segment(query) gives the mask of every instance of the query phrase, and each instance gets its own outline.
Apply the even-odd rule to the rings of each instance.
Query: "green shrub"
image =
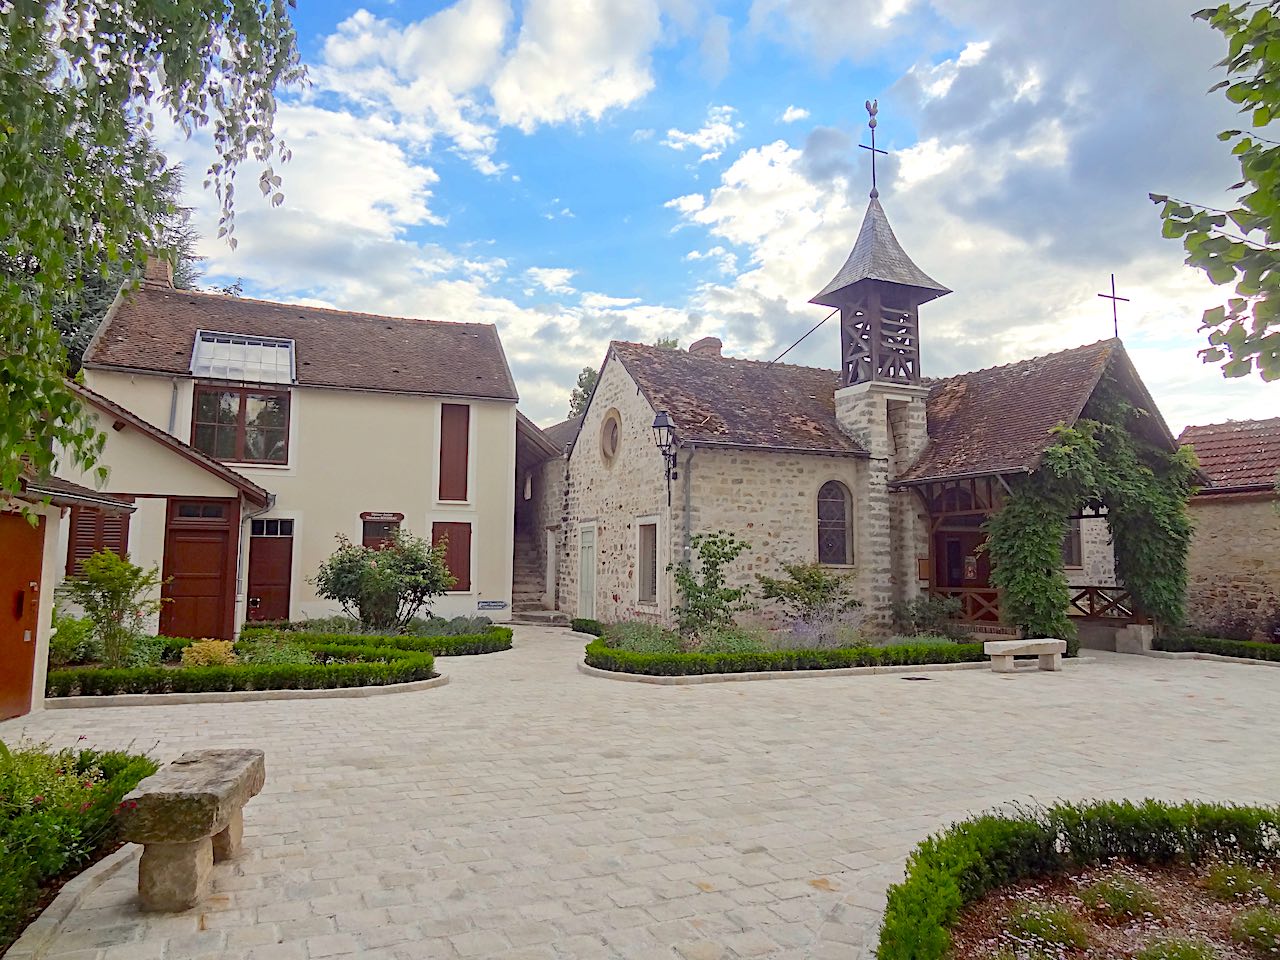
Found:
[[[363,624],[391,633],[399,633],[424,608],[454,585],[455,579],[448,571],[445,559],[447,545],[442,541],[434,545],[405,531],[397,531],[390,540],[377,549],[355,544],[339,534],[337,550],[323,562],[312,581],[318,596],[337,601],[348,615]]]
[[[688,652],[703,654],[734,654],[764,652],[770,649],[768,633],[748,630],[738,626],[712,628],[704,631],[695,637],[687,646]]]
[[[469,635],[423,637],[407,635],[325,634],[298,630],[288,635],[291,642],[305,646],[316,643],[358,644],[368,646],[425,652],[438,656],[478,655],[511,649],[513,634],[511,628],[494,625],[480,633]],[[240,634],[242,643],[276,636],[275,631],[246,628]]]
[[[930,645],[921,646],[863,647],[828,650],[768,650],[739,653],[634,653],[612,647],[606,637],[587,644],[585,661],[588,665],[605,670],[646,675],[669,676],[800,670],[811,670],[884,665],[906,665],[936,663],[979,662],[986,659],[981,644],[950,644],[945,647]]]
[[[1148,945],[1136,954],[1134,960],[1216,960],[1218,954],[1211,946],[1201,941],[1183,938],[1168,938]]]
[[[966,640],[968,636],[953,622],[961,616],[961,602],[958,598],[930,596],[923,596],[904,601],[895,601],[892,607],[893,627],[902,634],[910,636],[928,635],[945,637],[954,641]]]
[[[604,635],[605,631],[605,627],[597,620],[585,618],[576,618],[571,621],[571,629],[576,632],[593,635],[598,637]]]
[[[1231,923],[1231,936],[1235,941],[1251,948],[1260,956],[1273,957],[1280,954],[1280,911],[1258,906],[1239,915]]]
[[[82,561],[80,573],[67,578],[60,589],[83,610],[92,623],[95,639],[99,645],[103,662],[109,667],[122,667],[129,663],[133,648],[143,636],[141,627],[146,617],[159,611],[164,600],[152,595],[164,584],[157,567],[144,569],[106,549],[93,554]]]
[[[1240,641],[1189,635],[1171,635],[1157,638],[1153,644],[1156,649],[1171,652],[1199,652],[1231,657],[1275,661],[1280,661],[1280,643]]]
[[[418,636],[452,636],[484,634],[494,623],[488,616],[476,616],[460,616],[449,619],[434,616],[426,618],[418,617],[413,618],[406,627],[405,632]]]
[[[604,636],[609,646],[619,650],[635,653],[672,653],[681,652],[682,646],[679,636],[673,631],[659,625],[642,622],[629,621],[610,625],[605,631]]]
[[[1240,863],[1225,863],[1216,865],[1206,875],[1202,884],[1217,898],[1226,901],[1244,900],[1249,901],[1263,899],[1280,905],[1280,882],[1271,876]]]
[[[309,664],[315,662],[315,656],[289,634],[273,632],[247,640],[240,640],[235,645],[235,653],[241,663],[248,664],[276,665],[293,664]]]
[[[750,548],[749,544],[728,533],[721,531],[709,534],[699,534],[692,537],[691,544],[697,555],[696,567],[686,562],[670,565],[681,601],[676,613],[681,636],[693,636],[710,629],[733,626],[734,614],[751,609],[749,587],[729,587],[724,568],[735,561]]]
[[[184,667],[228,666],[237,663],[237,658],[232,641],[207,639],[197,641],[189,645],[182,651],[181,662]]]
[[[42,746],[11,749],[0,743],[0,953],[11,943],[37,903],[43,886],[60,877],[69,876],[115,839],[113,814],[123,796],[157,768],[148,758],[126,754],[68,750],[54,751]]]
[[[1172,806],[1149,800],[1137,804],[1126,801],[1103,801],[1078,805],[1065,804],[1003,816],[985,814],[959,823],[923,841],[908,858],[905,881],[890,887],[877,952],[878,960],[943,960],[951,943],[949,929],[963,907],[991,891],[1028,879],[1036,879],[1119,859],[1139,864],[1199,863],[1219,858],[1275,858],[1280,852],[1276,839],[1280,834],[1280,808],[1243,807],[1191,802]]]
[[[91,662],[101,657],[101,646],[95,635],[92,621],[86,617],[79,618],[62,614],[55,608],[52,615],[52,625],[54,630],[49,643],[49,667],[54,668]]]
[[[1123,920],[1144,917],[1160,917],[1162,913],[1159,904],[1151,892],[1127,877],[1116,874],[1097,880],[1082,891],[1081,898],[1089,908],[1113,920]]]
[[[1087,945],[1088,939],[1086,928],[1071,912],[1061,907],[1038,904],[1033,904],[1018,909],[1009,919],[1009,932],[1023,942],[1030,941],[1033,946],[1044,946],[1081,949]]]
[[[862,604],[851,595],[852,579],[850,575],[835,572],[817,563],[784,563],[783,568],[787,575],[784,580],[757,574],[763,599],[777,601],[786,616],[808,622],[834,619]]]

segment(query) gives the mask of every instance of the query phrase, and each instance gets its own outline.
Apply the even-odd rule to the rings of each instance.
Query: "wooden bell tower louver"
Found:
[[[901,248],[879,201],[875,178],[875,149],[876,104],[870,100],[866,106],[871,115],[873,182],[871,197],[857,240],[843,268],[810,302],[839,309],[842,353],[841,386],[849,386],[871,381],[918,385],[921,381],[918,306],[951,292],[924,273]]]

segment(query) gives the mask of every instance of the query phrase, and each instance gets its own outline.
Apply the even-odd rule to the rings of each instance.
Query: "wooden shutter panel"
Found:
[[[455,585],[450,589],[455,592],[471,590],[470,570],[471,550],[471,524],[462,522],[437,522],[432,525],[432,545],[439,545],[440,541],[447,537],[446,564],[449,571],[456,579]]]
[[[67,575],[79,574],[81,563],[94,553],[107,549],[123,558],[128,552],[129,513],[106,513],[96,508],[76,505],[72,507],[67,558]]]
[[[441,411],[440,445],[439,496],[440,500],[463,501],[467,500],[469,423],[469,406],[460,404],[442,404]]]

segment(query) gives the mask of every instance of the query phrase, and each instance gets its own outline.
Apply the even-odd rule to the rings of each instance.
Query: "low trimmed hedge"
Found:
[[[1147,800],[1137,804],[1125,801],[1066,804],[1004,816],[988,814],[963,821],[923,841],[908,858],[904,882],[890,886],[877,952],[878,960],[944,960],[951,943],[950,929],[964,907],[996,889],[1025,880],[1041,878],[1117,859],[1139,864],[1194,864],[1214,858],[1277,859],[1280,855],[1280,807],[1264,808],[1192,802],[1174,805]]]
[[[437,656],[457,656],[486,654],[511,649],[513,633],[510,627],[493,626],[483,633],[426,637],[411,635],[381,635],[316,633],[297,630],[288,633],[288,641],[310,648],[316,643],[359,645],[425,652]],[[260,640],[277,632],[271,628],[247,627],[241,630],[240,640]]]
[[[349,662],[305,664],[248,664],[173,669],[157,668],[126,668],[120,669],[74,668],[49,671],[45,695],[53,697],[172,693],[220,692],[334,688],[387,685],[426,679],[435,676],[433,655],[428,652],[393,647],[352,644],[349,636],[338,642],[313,640],[299,644],[316,655]]]
[[[599,637],[604,635],[606,627],[597,620],[585,618],[576,618],[571,620],[571,629],[576,632],[585,633]]]
[[[1199,636],[1182,635],[1158,638],[1153,642],[1156,649],[1169,652],[1198,652],[1233,657],[1280,662],[1280,643],[1232,640]]]
[[[783,650],[741,653],[634,653],[609,646],[603,638],[587,644],[585,662],[590,666],[605,670],[643,675],[668,676],[829,669],[873,666],[976,662],[986,660],[982,644],[918,645],[907,644],[882,647],[859,647],[829,650]]]

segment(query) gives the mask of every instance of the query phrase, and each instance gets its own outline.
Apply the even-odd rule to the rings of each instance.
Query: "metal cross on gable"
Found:
[[[887,155],[887,151],[875,147],[875,133],[877,125],[878,100],[868,100],[865,105],[869,115],[868,125],[870,129],[871,142],[870,146],[862,144],[858,146],[871,152],[871,162],[872,188],[869,196],[874,199],[879,197],[877,184],[876,165],[876,154]]]
[[[1112,300],[1113,312],[1113,320],[1114,336],[1118,339],[1118,302],[1130,302],[1129,298],[1125,297],[1121,297],[1117,295],[1115,273],[1111,274],[1111,294],[1101,293],[1097,294],[1101,298]]]

